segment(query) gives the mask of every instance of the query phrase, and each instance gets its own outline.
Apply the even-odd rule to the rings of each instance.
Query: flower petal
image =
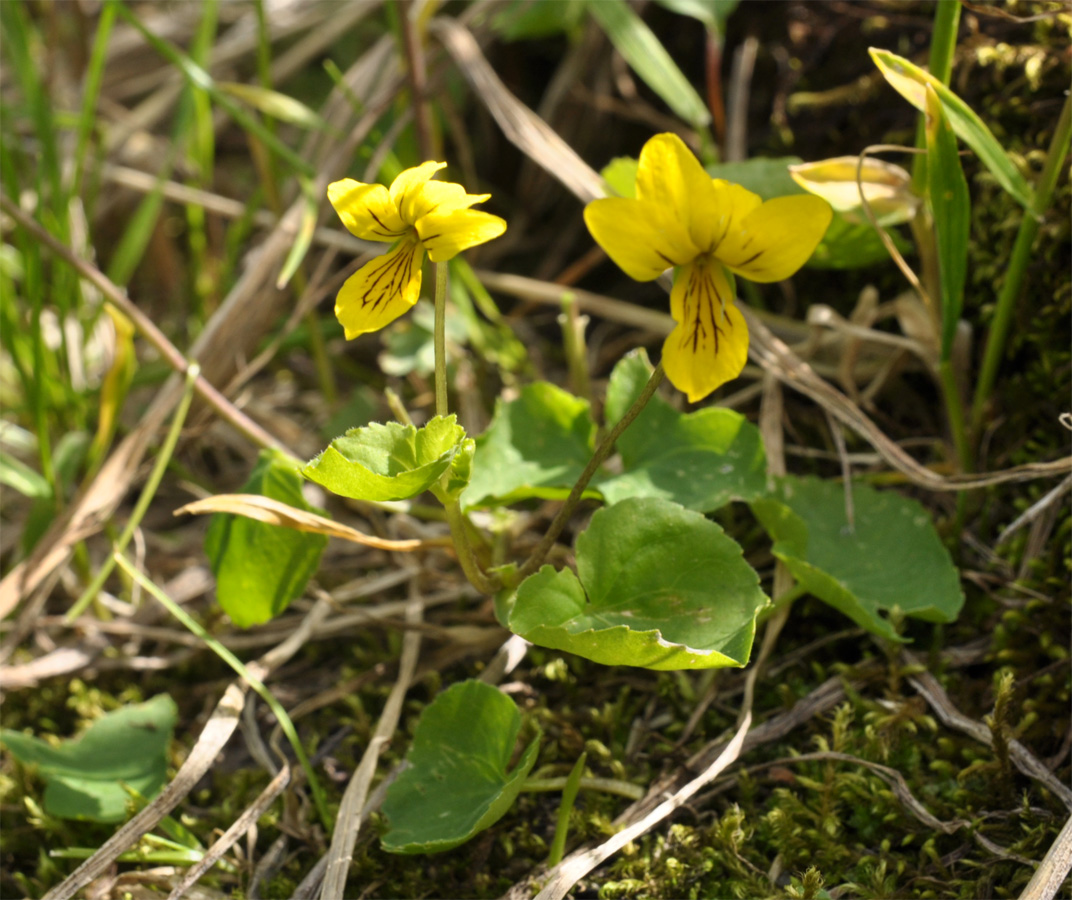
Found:
[[[738,376],[747,360],[748,330],[745,321],[733,302],[733,292],[723,269],[717,262],[700,262],[678,270],[671,296],[671,313],[678,324],[664,342],[662,362],[667,376],[673,385],[687,394],[689,402],[695,402],[705,397],[722,384]]]
[[[436,211],[417,220],[416,228],[422,243],[431,261],[438,263],[451,259],[461,251],[496,238],[505,232],[507,224],[502,218],[485,212],[468,209],[459,209],[446,213]]]
[[[636,199],[652,201],[662,206],[681,223],[698,249],[703,252],[714,250],[716,231],[716,218],[712,213],[720,208],[714,183],[693,154],[676,134],[664,133],[655,136],[646,142],[640,153],[636,181]]]
[[[397,209],[385,187],[379,184],[366,184],[350,179],[344,179],[330,184],[327,190],[328,197],[346,228],[354,235],[364,240],[393,242],[405,233],[406,226],[398,215]]]
[[[661,205],[650,201],[621,198],[608,198],[592,201],[584,209],[584,220],[594,239],[626,274],[638,281],[652,281],[668,268],[688,263],[698,255],[699,251],[680,222],[667,214]]]
[[[421,184],[407,194],[401,212],[403,219],[410,224],[418,224],[423,217],[433,213],[447,214],[468,208],[477,203],[481,203],[490,198],[490,194],[469,195],[460,184],[433,180]]]
[[[743,218],[738,228],[732,229],[717,250],[717,257],[732,271],[757,282],[773,282],[788,278],[806,262],[823,236],[831,220],[832,210],[826,201],[811,195],[795,195],[769,200]]]
[[[737,184],[716,178],[713,182],[716,194],[715,249],[716,256],[721,257],[720,246],[727,236],[738,230],[745,217],[761,206],[763,201],[760,196]]]
[[[379,330],[409,310],[416,302],[420,294],[421,272],[424,250],[415,240],[409,239],[400,242],[397,246],[363,266],[343,284],[336,298],[335,315],[344,328],[346,340],[352,339],[363,333]]]
[[[410,225],[414,224],[415,218],[406,214],[408,209],[411,213],[413,199],[418,193],[420,188],[428,182],[434,176],[437,171],[446,167],[446,162],[427,161],[418,166],[403,170],[392,183],[390,189],[390,197],[403,220]]]

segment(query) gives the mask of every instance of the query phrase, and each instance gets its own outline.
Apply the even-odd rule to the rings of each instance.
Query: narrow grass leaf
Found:
[[[1002,187],[1030,212],[1032,207],[1034,192],[987,126],[967,104],[937,78],[902,57],[885,50],[870,48],[870,55],[886,80],[920,112],[926,112],[926,89],[928,84],[937,95],[950,125],[957,136],[972,148]]]
[[[739,4],[739,0],[655,0],[659,5],[676,13],[693,18],[703,23],[709,29],[720,35],[724,32],[726,21]]]
[[[311,245],[317,222],[319,207],[313,183],[307,178],[298,176],[304,201],[299,229],[276,283],[276,290],[284,289],[300,266]]]
[[[706,106],[663,45],[649,28],[624,0],[593,0],[587,7],[616,49],[646,84],[678,115],[696,129],[702,129],[710,123],[710,114]]]
[[[259,86],[235,82],[218,82],[217,86],[221,92],[237,99],[268,116],[310,130],[322,129],[325,123],[317,113],[300,101],[280,92]]]
[[[941,360],[949,360],[962,308],[967,266],[971,208],[969,191],[957,151],[957,142],[938,97],[932,86],[927,85],[925,127],[928,162],[926,168],[929,201],[931,205],[938,253],[939,278],[941,287]]]
[[[316,176],[312,165],[284,143],[261,122],[246,112],[239,103],[219,89],[210,74],[167,41],[152,33],[123,3],[117,8],[123,18],[136,28],[157,52],[178,68],[191,84],[204,90],[246,130],[261,140],[296,171],[310,178]]]
[[[44,499],[52,497],[52,490],[47,480],[37,472],[10,454],[4,451],[0,451],[0,483],[17,491],[24,496],[30,498]]]

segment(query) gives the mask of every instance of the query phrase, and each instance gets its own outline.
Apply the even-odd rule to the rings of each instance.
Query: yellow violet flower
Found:
[[[763,202],[760,197],[738,185],[710,177],[679,137],[669,133],[654,136],[641,149],[636,181],[636,198],[605,198],[588,203],[583,216],[593,237],[619,267],[637,281],[652,281],[670,266],[676,268],[669,306],[677,324],[663,345],[663,364],[668,379],[694,403],[739,374],[747,360],[748,328],[737,307],[727,270],[757,282],[774,282],[790,277],[808,260],[833,217],[829,204],[811,195],[786,196]]]
[[[430,180],[446,163],[428,161],[400,173],[389,189],[380,184],[366,184],[347,178],[328,185],[328,197],[346,228],[360,239],[394,244],[387,253],[366,264],[345,282],[337,295],[335,312],[348,340],[382,328],[411,308],[419,298],[424,254],[437,263],[451,259],[461,251],[496,238],[506,231],[506,221],[496,216],[469,208],[490,198],[490,194],[470,195],[460,184]]]

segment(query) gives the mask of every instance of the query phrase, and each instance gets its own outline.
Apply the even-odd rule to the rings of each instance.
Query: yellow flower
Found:
[[[506,221],[496,216],[469,208],[490,198],[490,194],[469,195],[460,184],[430,180],[446,163],[429,161],[400,173],[388,190],[385,186],[344,179],[328,185],[328,197],[347,230],[363,240],[393,243],[387,253],[366,264],[345,282],[337,295],[335,312],[348,340],[382,328],[411,308],[419,297],[424,253],[436,264],[451,259],[461,251],[498,237],[506,230]]]
[[[676,267],[670,302],[672,315],[677,324],[663,345],[663,364],[668,379],[694,403],[739,374],[747,359],[748,327],[734,303],[734,290],[726,270],[760,283],[787,279],[807,261],[824,234],[832,216],[830,206],[817,196],[801,195],[776,198],[766,202],[741,186],[710,177],[678,136],[669,133],[654,136],[641,149],[636,181],[636,199],[610,198],[590,202],[583,213],[590,233],[616,264],[637,281],[652,281],[668,268]]]

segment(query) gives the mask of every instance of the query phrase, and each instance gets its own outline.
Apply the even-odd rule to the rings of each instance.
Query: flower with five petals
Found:
[[[806,262],[825,233],[833,212],[823,199],[808,195],[785,196],[766,201],[741,186],[710,177],[679,137],[668,133],[652,137],[640,151],[635,198],[608,198],[588,203],[583,216],[594,239],[626,274],[639,281],[652,281],[670,267],[676,270],[669,304],[676,326],[663,344],[663,365],[668,379],[694,403],[739,374],[747,358],[748,328],[735,303],[734,289],[726,270],[760,283],[786,280]]]
[[[502,218],[469,208],[490,198],[490,194],[470,195],[460,184],[430,180],[446,163],[429,161],[400,173],[389,189],[380,184],[366,184],[347,178],[328,185],[328,197],[347,230],[361,239],[393,244],[387,253],[367,263],[345,282],[337,295],[335,312],[348,340],[382,328],[411,308],[419,297],[422,277],[421,269],[425,252],[433,263],[445,262],[464,250],[500,236],[507,228]]]

